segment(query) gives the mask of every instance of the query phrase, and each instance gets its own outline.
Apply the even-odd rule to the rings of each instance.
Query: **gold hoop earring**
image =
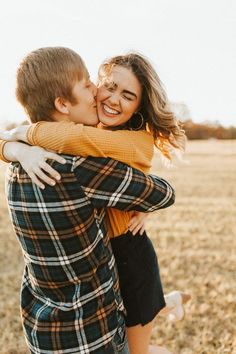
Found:
[[[141,112],[136,112],[134,116],[135,118],[138,114],[141,119],[141,122],[139,126],[137,127],[132,127],[131,125],[131,130],[139,130],[143,127],[144,121],[144,120],[143,116]]]

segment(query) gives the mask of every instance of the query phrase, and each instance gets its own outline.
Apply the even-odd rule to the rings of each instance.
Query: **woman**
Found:
[[[109,156],[127,163],[147,173],[150,169],[154,143],[165,157],[172,158],[170,153],[172,148],[184,149],[185,135],[179,124],[170,110],[167,98],[159,78],[150,63],[145,58],[138,54],[127,54],[129,55],[115,57],[102,64],[99,71],[99,88],[97,98],[97,110],[102,130],[96,129],[65,123],[47,123],[41,122],[29,129],[30,142],[36,141],[41,146],[61,152],[78,155]],[[165,300],[163,294],[156,255],[152,244],[144,231],[144,223],[145,215],[141,213],[133,214],[112,209],[107,209],[109,230],[111,237],[111,242],[119,273],[121,291],[127,312],[126,322],[129,345],[131,354],[144,354],[148,352],[148,346],[155,316],[160,312],[165,313],[170,311],[165,306]],[[126,137],[127,130],[134,130],[133,134],[127,136],[133,148],[137,147],[137,151],[133,158],[126,160],[125,151],[120,147],[115,147],[118,151],[116,156],[111,147],[114,135],[106,129],[117,130],[125,130],[121,133]],[[166,298],[167,304],[177,297],[179,302],[188,298],[182,298],[180,293],[176,293]],[[38,167],[33,172],[38,173]],[[39,176],[43,178],[41,172]]]

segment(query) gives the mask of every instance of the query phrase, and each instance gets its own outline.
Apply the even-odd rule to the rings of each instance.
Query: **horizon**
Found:
[[[232,124],[226,125],[222,124],[222,122],[215,120],[195,121],[190,117],[181,121],[184,123],[190,120],[194,124],[205,125],[203,126],[215,127],[213,126],[219,127],[226,128],[224,129],[236,128],[236,124]],[[31,124],[29,120],[26,116],[24,120],[23,118],[21,122],[20,120],[14,121],[12,120],[0,122],[0,129],[4,129],[9,126],[14,124],[19,125],[23,124],[24,122],[28,121],[29,124]]]

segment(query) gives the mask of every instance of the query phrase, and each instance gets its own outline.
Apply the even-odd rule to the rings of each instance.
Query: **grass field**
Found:
[[[163,168],[158,158],[154,160],[153,172],[158,174],[168,179],[176,189],[176,204],[170,208],[153,214],[149,219],[147,229],[158,253],[160,269],[165,292],[175,289],[181,289],[192,293],[192,300],[186,307],[186,315],[184,321],[177,323],[170,323],[162,318],[156,320],[151,343],[167,346],[174,354],[236,354],[236,348],[236,141],[213,141],[189,142],[186,157],[187,162],[170,169]],[[19,308],[19,291],[23,266],[21,251],[10,224],[4,194],[4,171],[5,165],[0,164],[0,190],[1,202],[0,225],[0,279],[1,283],[0,300],[0,354],[20,354],[27,353],[21,327]]]

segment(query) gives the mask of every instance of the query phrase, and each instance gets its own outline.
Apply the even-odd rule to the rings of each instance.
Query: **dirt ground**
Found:
[[[201,142],[189,142],[185,158],[185,162],[179,163],[174,167],[168,169],[162,166],[157,154],[154,160],[153,172],[169,180],[176,190],[176,204],[168,209],[159,211],[149,217],[147,231],[157,250],[163,285],[165,292],[180,289],[191,293],[193,299],[186,306],[186,312],[185,319],[178,323],[171,323],[163,318],[156,318],[152,339],[152,344],[164,345],[175,354],[236,354],[236,141],[221,141],[212,140]],[[0,279],[1,283],[0,300],[0,354],[23,354],[27,353],[21,326],[19,307],[19,292],[23,266],[22,254],[10,223],[4,193],[4,174],[5,164],[0,164],[0,194],[1,198],[0,229]]]

